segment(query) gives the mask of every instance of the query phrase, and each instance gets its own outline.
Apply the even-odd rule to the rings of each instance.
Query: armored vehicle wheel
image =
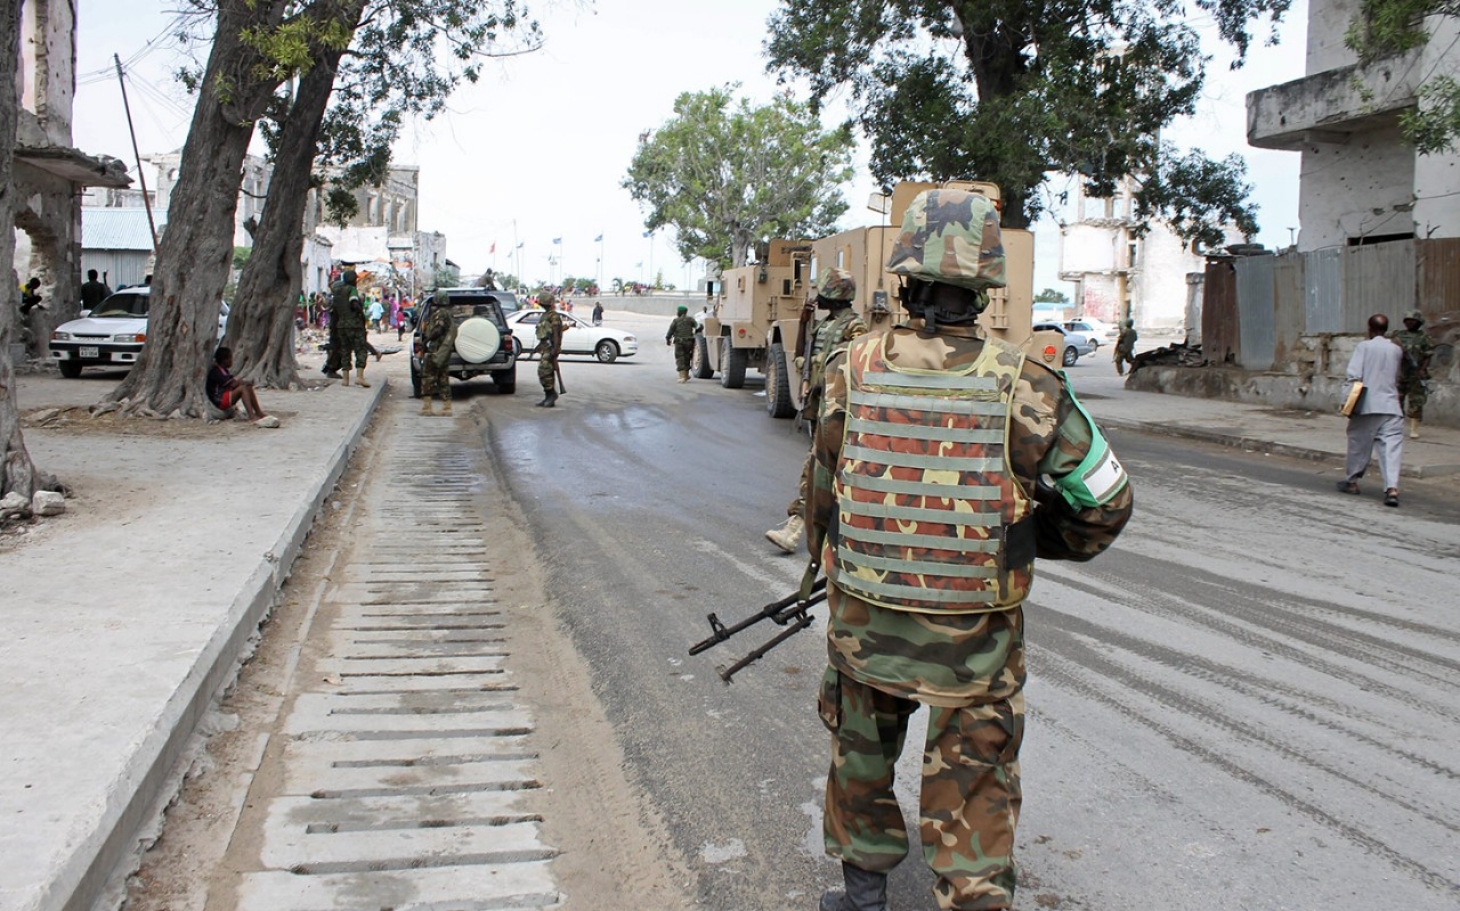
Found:
[[[696,338],[691,360],[691,374],[694,378],[703,379],[711,379],[714,374],[713,366],[710,362],[708,351],[708,342],[705,336],[701,333]]]
[[[749,359],[749,350],[745,348],[734,348],[729,336],[722,336],[720,340],[721,344],[721,383],[724,388],[735,389],[743,388],[745,376]]]
[[[58,361],[59,371],[64,378],[73,379],[81,377],[83,367],[79,361],[69,360]]]
[[[778,342],[771,345],[768,352],[766,372],[766,398],[767,412],[772,418],[783,419],[792,417],[795,412],[790,393],[790,377],[787,368],[784,346]]]

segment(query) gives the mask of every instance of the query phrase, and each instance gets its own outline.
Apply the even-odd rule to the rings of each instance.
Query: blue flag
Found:
[[[561,244],[562,238],[558,237],[553,239],[552,240],[552,244],[557,245]]]
[[[603,234],[599,234],[595,239],[594,242],[602,242],[603,240]]]
[[[646,238],[648,238],[652,236],[653,232],[654,231],[645,231],[642,236]]]

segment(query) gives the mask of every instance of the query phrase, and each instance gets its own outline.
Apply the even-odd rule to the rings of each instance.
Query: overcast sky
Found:
[[[776,88],[765,72],[762,45],[775,0],[599,0],[595,4],[558,0],[533,6],[548,42],[539,53],[488,63],[481,81],[456,93],[446,115],[411,126],[396,150],[397,162],[421,167],[419,227],[447,235],[447,254],[470,277],[488,266],[513,271],[512,251],[521,243],[521,271],[531,279],[598,274],[601,250],[603,278],[645,279],[662,270],[665,280],[685,288],[701,270],[681,263],[666,230],[645,239],[642,212],[620,185],[640,133],[664,123],[678,94],[738,81],[753,101],[766,101]],[[191,113],[191,100],[171,79],[182,61],[167,34],[173,15],[151,0],[80,0],[74,139],[78,148],[133,161],[111,55],[118,54],[128,67],[132,109],[143,155],[181,148]],[[1200,147],[1216,158],[1235,151],[1247,159],[1261,226],[1258,242],[1283,247],[1297,223],[1298,154],[1249,149],[1245,144],[1245,93],[1255,88],[1302,77],[1307,0],[1297,0],[1275,48],[1254,45],[1245,69],[1229,73],[1222,49],[1213,43],[1208,88],[1198,116],[1174,125],[1165,137],[1185,148]],[[1058,286],[1058,228],[1048,220],[1037,226],[1036,287]],[[842,227],[873,223],[877,217],[863,208],[873,187],[860,152],[857,178],[845,189],[850,206]]]

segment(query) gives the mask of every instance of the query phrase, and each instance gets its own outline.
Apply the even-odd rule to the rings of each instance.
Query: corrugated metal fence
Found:
[[[1397,325],[1403,311],[1417,306],[1431,322],[1440,314],[1460,310],[1460,239],[1408,240],[1358,247],[1214,260],[1206,268],[1203,297],[1202,340],[1209,363],[1233,363],[1246,369],[1263,371],[1282,366],[1292,358],[1301,337],[1329,333],[1364,333],[1369,315],[1383,312]]]

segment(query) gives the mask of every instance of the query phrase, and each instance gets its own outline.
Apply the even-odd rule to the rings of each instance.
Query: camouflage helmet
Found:
[[[981,195],[957,189],[935,189],[919,192],[908,208],[887,265],[887,271],[913,279],[948,284],[979,292],[1006,286],[1006,264],[996,203]]]
[[[850,273],[844,269],[834,268],[828,268],[819,284],[817,293],[819,300],[829,302],[850,304],[856,297],[856,282]]]
[[[353,285],[357,284],[357,273],[352,269],[348,269],[342,275],[342,281],[348,285]]]
[[[1404,312],[1403,321],[1406,322],[1413,320],[1422,325],[1424,322],[1424,317],[1420,310],[1416,309],[1410,309]]]
[[[544,290],[538,295],[539,304],[545,308],[554,304],[556,300],[555,294],[549,290]]]

